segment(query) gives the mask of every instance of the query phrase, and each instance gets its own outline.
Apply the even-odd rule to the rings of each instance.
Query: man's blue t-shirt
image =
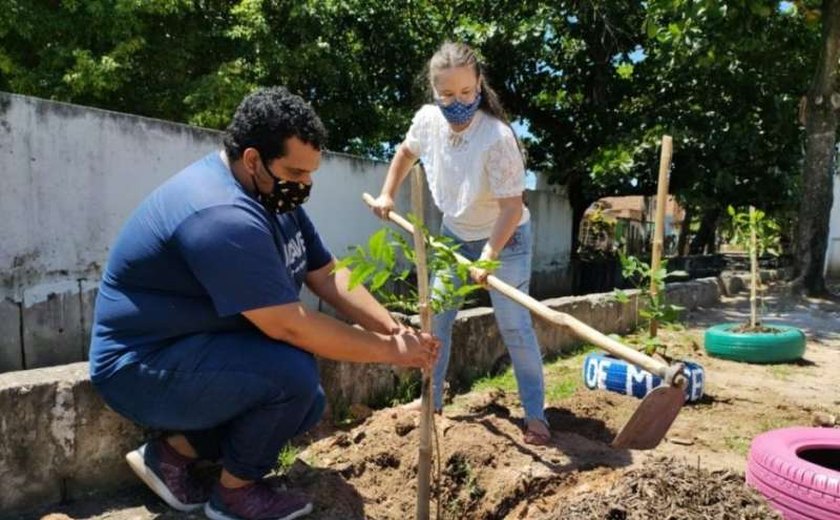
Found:
[[[106,378],[128,363],[141,361],[146,354],[168,346],[191,334],[254,329],[240,312],[298,301],[306,272],[324,267],[332,258],[302,207],[282,215],[269,214],[255,198],[246,192],[216,152],[192,164],[156,189],[132,214],[113,246],[97,297],[90,355],[90,370],[93,381]]]

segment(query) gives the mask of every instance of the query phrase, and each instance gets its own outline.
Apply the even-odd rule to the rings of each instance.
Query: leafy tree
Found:
[[[800,278],[809,287],[819,289],[831,192],[828,163],[836,129],[837,0],[797,1],[794,9],[780,10],[777,1],[655,0],[640,3],[615,0],[497,1],[455,0],[451,2],[356,0],[143,0],[0,0],[0,89],[217,128],[224,127],[241,98],[259,85],[284,84],[311,101],[331,131],[330,149],[386,159],[407,130],[412,115],[425,98],[426,83],[419,76],[427,59],[443,39],[461,39],[475,46],[483,57],[484,69],[513,118],[525,124],[530,168],[567,187],[574,216],[572,232],[576,236],[585,208],[603,195],[654,194],[658,140],[664,132],[674,136],[676,148],[670,190],[702,224],[693,250],[714,247],[714,231],[728,205],[758,204],[775,217],[800,214]],[[808,140],[796,120],[805,78],[817,77],[804,105]],[[799,177],[803,143],[808,151],[803,179]],[[795,203],[801,186],[801,211]]]
[[[815,40],[813,32],[795,14],[767,8],[766,2],[749,1],[738,3],[671,1],[663,0],[649,3],[645,27],[649,40],[645,45],[646,59],[634,67],[633,81],[638,81],[639,89],[626,114],[627,138],[617,141],[617,149],[630,148],[635,163],[645,168],[639,175],[652,180],[652,148],[646,144],[663,129],[673,134],[676,147],[671,189],[690,213],[700,215],[701,227],[692,246],[693,252],[702,252],[704,246],[713,251],[715,231],[728,204],[741,206],[758,201],[772,214],[790,214],[795,203],[802,134],[795,118],[802,78],[807,76]]]

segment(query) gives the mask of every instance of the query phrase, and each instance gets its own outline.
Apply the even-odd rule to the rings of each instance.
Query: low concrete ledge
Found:
[[[134,479],[123,459],[124,454],[138,445],[144,436],[142,430],[108,409],[95,391],[88,377],[87,362],[69,365],[0,374],[0,483],[0,513],[62,501],[95,490],[111,489],[123,486]]]
[[[116,488],[135,481],[123,459],[124,454],[143,441],[144,431],[108,409],[88,380],[87,362],[0,374],[0,483],[0,514],[79,497],[89,492]],[[501,366],[507,356],[491,308],[477,308],[460,312],[455,324],[449,377],[457,387],[463,387],[475,378]],[[382,366],[322,361],[321,365],[323,386],[330,397],[339,396],[345,403],[368,402],[393,394],[404,371]],[[628,291],[629,302],[620,305],[610,294],[555,298],[543,301],[551,308],[571,315],[607,334],[628,332],[638,325],[639,291]],[[722,294],[732,294],[746,287],[743,274],[671,284],[667,288],[669,301],[689,309],[716,304]],[[535,327],[539,342],[547,354],[558,353],[580,342],[569,333],[535,318]]]

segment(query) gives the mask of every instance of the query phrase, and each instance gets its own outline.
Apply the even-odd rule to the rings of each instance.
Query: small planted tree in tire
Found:
[[[763,290],[759,274],[758,257],[763,253],[777,254],[776,248],[779,238],[779,226],[762,212],[751,206],[747,212],[737,212],[731,205],[728,210],[732,220],[733,237],[731,242],[744,246],[748,249],[750,258],[750,319],[748,323],[734,324],[718,324],[706,330],[705,337],[705,349],[710,356],[753,363],[774,363],[798,360],[803,355],[805,347],[805,335],[800,329],[791,326],[775,324],[771,326],[763,324],[760,319],[759,306],[763,301],[759,295]]]

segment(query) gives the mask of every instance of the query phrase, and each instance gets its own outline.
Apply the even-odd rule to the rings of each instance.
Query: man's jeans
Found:
[[[256,330],[194,335],[182,339],[146,357],[140,362],[125,366],[108,379],[95,384],[109,406],[122,415],[149,428],[183,433],[202,458],[212,460],[221,458],[224,466],[234,476],[248,480],[258,480],[275,466],[279,452],[287,441],[315,425],[324,410],[325,401],[314,356],[293,346],[269,338]]]
[[[526,419],[544,420],[544,386],[542,356],[534,331],[529,310],[498,292],[491,290],[490,296],[499,330],[510,355]],[[528,292],[531,271],[532,243],[530,221],[519,226],[500,254],[499,259],[501,265],[493,274],[501,280],[523,292]],[[434,405],[436,409],[442,409],[443,393],[443,383],[450,357],[452,329],[458,309],[451,309],[433,316],[433,332],[443,342],[434,371]],[[440,233],[454,240],[460,245],[458,252],[472,261],[479,258],[486,240],[463,241],[443,226]],[[432,275],[432,294],[443,289],[439,273]],[[452,276],[455,287],[460,286],[457,277]]]

